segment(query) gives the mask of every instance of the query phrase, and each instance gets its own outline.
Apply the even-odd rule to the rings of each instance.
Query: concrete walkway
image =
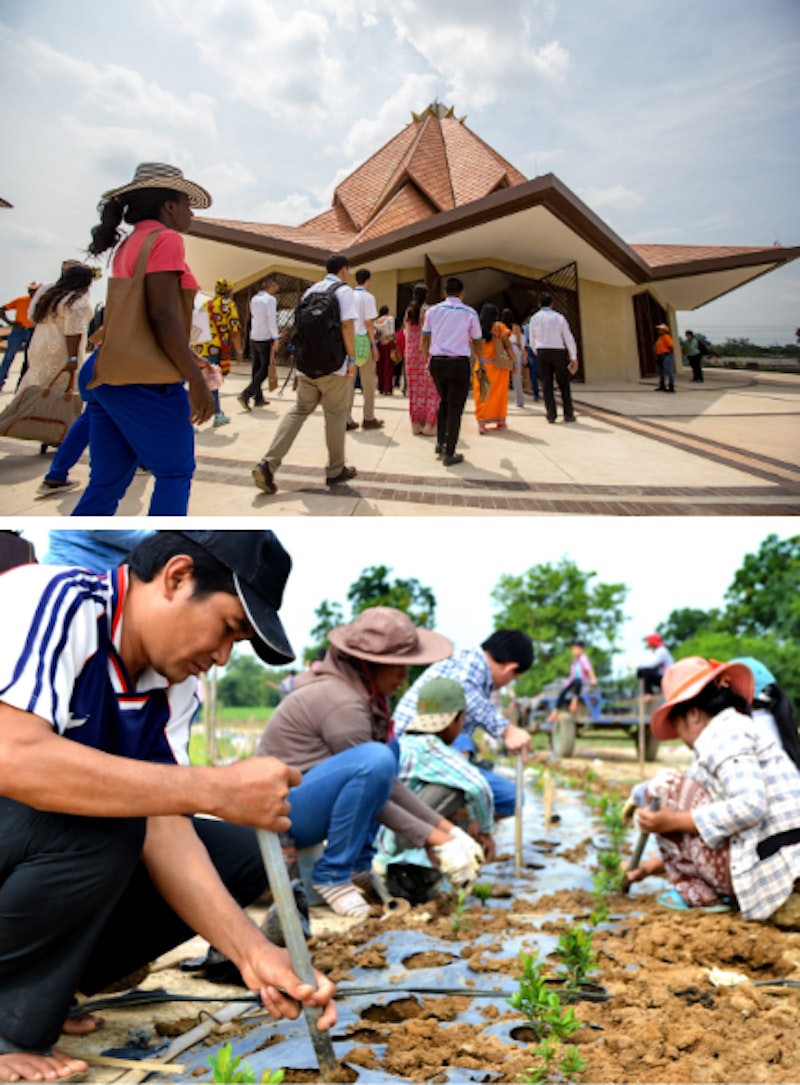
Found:
[[[507,431],[479,436],[469,402],[462,427],[463,464],[446,469],[434,454],[434,439],[411,435],[407,400],[399,395],[377,398],[377,415],[386,421],[383,430],[348,433],[347,458],[359,471],[352,483],[333,487],[325,485],[322,412],[309,419],[276,478],[280,491],[271,497],[254,488],[250,470],[265,452],[278,423],[294,399],[289,386],[282,395],[273,392],[268,405],[247,415],[234,400],[246,383],[246,369],[240,366],[226,380],[222,405],[233,421],[215,431],[208,423],[197,437],[197,468],[190,506],[191,516],[375,516],[516,514],[691,515],[800,515],[800,381],[792,375],[706,369],[706,384],[694,385],[682,371],[675,395],[653,393],[654,381],[575,384],[577,423],[548,425],[541,404],[528,399],[525,408],[509,407]],[[0,438],[0,516],[68,516],[80,491],[36,501],[35,490],[49,463],[33,443]],[[122,516],[146,515],[153,480],[138,474],[118,512]],[[86,456],[71,473],[84,484],[89,474]],[[356,419],[360,419],[361,397],[356,395]],[[0,393],[0,410],[12,395]]]

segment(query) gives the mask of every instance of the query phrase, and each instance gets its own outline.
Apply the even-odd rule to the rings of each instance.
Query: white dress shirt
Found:
[[[250,301],[251,322],[250,339],[258,342],[277,339],[279,335],[277,323],[277,306],[275,296],[264,290],[260,290]]]
[[[571,362],[575,362],[577,358],[577,346],[566,319],[548,306],[537,311],[531,319],[529,335],[534,353],[541,349],[566,349]]]

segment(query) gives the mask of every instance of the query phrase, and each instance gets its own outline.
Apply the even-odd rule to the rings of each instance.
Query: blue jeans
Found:
[[[290,791],[291,815],[291,833],[299,850],[327,840],[325,851],[314,867],[312,881],[321,885],[335,885],[350,882],[353,872],[369,871],[374,853],[373,843],[379,827],[376,816],[388,800],[396,779],[398,766],[397,755],[390,746],[374,742],[368,742],[335,754],[306,772],[300,785]]]
[[[140,463],[152,472],[155,482],[148,515],[186,516],[195,466],[194,437],[187,391],[181,383],[166,385],[100,385],[92,390],[98,410],[92,412],[90,424],[90,478],[88,486],[71,515],[113,515]]]
[[[530,373],[531,384],[534,400],[538,401],[540,397],[538,378],[538,360],[536,354],[532,351],[530,347],[526,347],[528,362]]]
[[[494,800],[495,817],[505,817],[514,815],[516,806],[516,787],[514,782],[490,770],[476,766],[491,788]],[[462,732],[452,744],[452,748],[469,754],[472,761],[477,751],[474,742],[470,736]]]
[[[16,355],[21,348],[25,360],[27,360],[27,350],[34,329],[17,326],[12,326],[8,336],[6,350],[0,368],[0,388],[5,382]]]
[[[90,411],[97,409],[94,393],[86,387],[93,376],[97,350],[96,348],[86,359],[78,375],[78,388],[86,407],[70,428],[58,449],[45,478],[47,480],[67,481],[69,470],[73,467],[89,444],[90,434]]]

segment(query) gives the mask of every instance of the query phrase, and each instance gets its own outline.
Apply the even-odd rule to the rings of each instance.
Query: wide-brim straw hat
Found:
[[[454,649],[452,643],[442,635],[429,630],[416,627],[406,613],[391,607],[375,606],[362,611],[351,623],[333,628],[328,635],[329,642],[336,649],[348,655],[370,662],[387,665],[426,665],[449,657]]]
[[[688,657],[675,663],[665,671],[662,680],[662,690],[666,700],[654,713],[650,721],[650,727],[655,739],[665,740],[677,737],[677,731],[674,723],[668,719],[670,711],[677,705],[691,700],[711,682],[730,687],[732,691],[745,698],[748,703],[752,702],[754,691],[753,674],[747,666],[737,662],[721,663],[712,659],[707,660],[701,657]]]
[[[150,188],[165,188],[184,193],[189,197],[189,203],[192,208],[203,209],[210,207],[212,203],[211,195],[201,186],[185,178],[181,170],[171,165],[162,163],[141,163],[136,168],[133,179],[130,183],[104,193],[101,202],[105,202],[129,192]]]

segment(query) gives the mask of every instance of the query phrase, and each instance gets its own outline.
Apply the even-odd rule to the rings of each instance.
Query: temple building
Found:
[[[269,274],[279,281],[279,321],[288,335],[295,307],[304,288],[321,277],[328,254],[339,251],[349,255],[353,271],[366,265],[372,271],[372,293],[396,315],[403,314],[415,282],[425,281],[438,301],[443,279],[455,273],[465,282],[467,302],[478,309],[487,301],[512,308],[520,321],[534,306],[543,288],[554,296],[554,307],[567,315],[580,347],[580,377],[597,380],[638,379],[655,371],[652,349],[655,324],[665,321],[677,332],[675,312],[695,309],[800,256],[800,247],[726,247],[659,244],[628,245],[552,173],[528,180],[443,105],[435,102],[337,186],[331,208],[299,227],[196,217],[187,240],[189,264],[207,291],[220,276],[233,280],[243,311],[257,283]]]

